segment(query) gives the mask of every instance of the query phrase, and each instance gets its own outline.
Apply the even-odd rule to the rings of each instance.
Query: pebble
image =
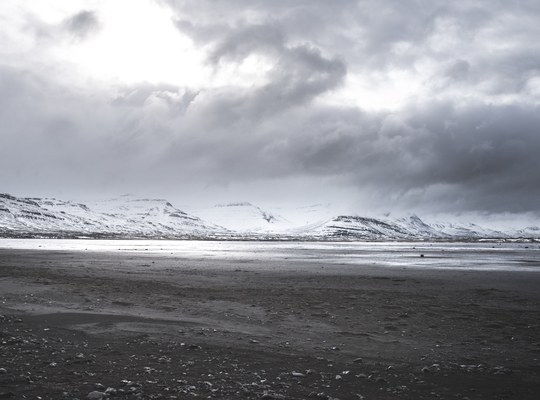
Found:
[[[426,366],[421,369],[421,370],[423,373],[436,372],[440,371],[440,365],[438,364],[432,364],[432,365],[428,367]]]
[[[101,400],[105,395],[105,393],[98,391],[91,391],[87,396],[87,400]]]

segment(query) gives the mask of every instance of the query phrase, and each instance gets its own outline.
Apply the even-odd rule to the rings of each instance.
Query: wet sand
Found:
[[[112,398],[171,399],[198,398],[241,399],[537,399],[540,388],[540,273],[533,271],[479,271],[415,268],[384,267],[370,264],[323,264],[306,260],[190,257],[135,253],[0,249],[0,369],[0,398],[85,399],[93,390]],[[540,268],[538,260],[530,259],[528,266]]]

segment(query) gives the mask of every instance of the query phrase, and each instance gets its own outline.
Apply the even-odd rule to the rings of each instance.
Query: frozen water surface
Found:
[[[162,240],[92,240],[78,239],[74,240],[60,239],[0,239],[0,249],[108,252],[132,254],[148,254],[189,259],[227,260],[278,261],[296,263],[359,265],[408,268],[527,271],[540,271],[540,243],[486,243],[368,242],[281,242],[259,241],[186,241]]]

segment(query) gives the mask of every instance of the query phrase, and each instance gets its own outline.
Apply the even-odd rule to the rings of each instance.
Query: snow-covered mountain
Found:
[[[83,236],[118,237],[210,237],[214,235],[226,233],[224,228],[205,222],[199,218],[188,214],[174,207],[171,203],[161,199],[137,199],[126,196],[116,199],[85,204],[48,198],[20,198],[0,193],[0,234],[7,236],[20,236],[37,235],[71,237]]]
[[[433,223],[427,223],[415,215],[392,219],[387,217],[381,218],[370,218],[366,217],[342,215],[334,218],[318,227],[315,231],[317,236],[326,237],[339,237],[351,239],[376,240],[473,240],[488,238],[496,239],[540,237],[540,233],[530,229],[526,230],[503,232],[485,228],[471,223],[465,224],[441,222]]]
[[[238,203],[219,204],[209,208],[199,209],[193,212],[205,220],[211,221],[230,230],[245,233],[276,233],[285,232],[294,228],[295,225],[280,215],[247,202],[236,202]]]
[[[494,229],[486,228],[474,223],[463,223],[439,221],[429,223],[415,215],[399,216],[370,217],[346,214],[337,214],[329,205],[323,204],[287,209],[267,209],[245,202],[222,204],[209,208],[184,212],[163,199],[140,199],[125,195],[111,200],[83,203],[46,198],[20,198],[0,193],[0,236],[9,237],[101,237],[124,238],[185,238],[214,239],[272,239],[325,240],[464,240],[528,238],[540,239],[540,228],[534,225],[518,228]]]
[[[334,218],[315,229],[315,235],[322,237],[332,237],[348,239],[380,240],[385,239],[407,239],[413,237],[408,232],[399,225],[387,222],[378,219],[356,216],[342,215]]]

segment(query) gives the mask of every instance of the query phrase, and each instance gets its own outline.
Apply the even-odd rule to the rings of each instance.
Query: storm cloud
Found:
[[[199,67],[209,77],[193,83],[180,79],[185,72],[178,70],[179,80],[102,78],[86,68],[89,62],[70,58],[68,63],[57,54],[76,54],[92,44],[93,36],[107,35],[107,11],[94,1],[81,1],[78,10],[71,9],[47,19],[41,13],[0,5],[0,23],[9,28],[0,37],[0,190],[22,195],[95,196],[116,191],[172,196],[182,200],[187,187],[205,197],[210,186],[218,204],[220,188],[238,187],[253,200],[266,195],[256,189],[267,186],[286,201],[303,193],[289,190],[290,181],[309,188],[296,202],[313,203],[318,192],[325,197],[348,195],[359,207],[433,212],[540,213],[540,53],[538,20],[540,7],[537,1],[337,1],[299,0],[291,1],[189,0],[141,2],[163,15],[174,36],[189,42],[199,56]],[[65,32],[44,45],[34,32],[48,26]],[[172,45],[155,41],[152,46],[167,46],[172,55],[179,50]],[[138,46],[127,39],[126,46]]]
[[[95,12],[87,10],[83,10],[68,18],[64,21],[64,25],[67,31],[73,35],[80,38],[84,38],[99,28],[99,21],[97,16]]]

